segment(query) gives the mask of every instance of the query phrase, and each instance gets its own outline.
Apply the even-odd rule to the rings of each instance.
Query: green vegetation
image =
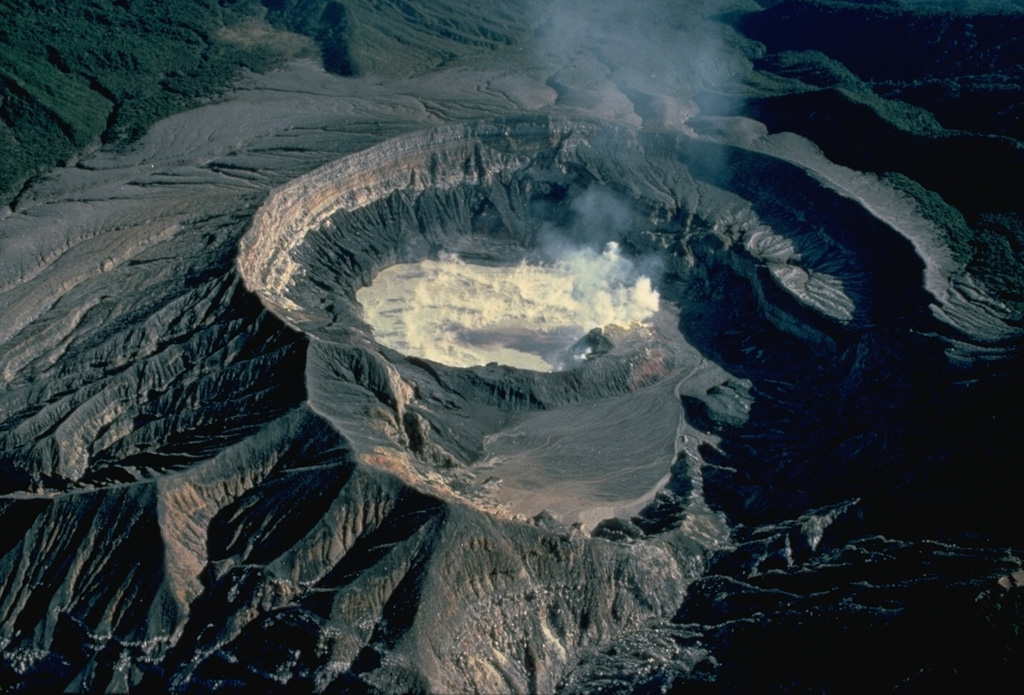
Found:
[[[1011,213],[992,213],[972,214],[969,221],[960,211],[946,202],[937,194],[924,188],[917,182],[900,173],[888,172],[881,177],[889,184],[917,200],[921,214],[936,224],[944,232],[944,242],[956,258],[964,264],[973,277],[999,300],[1011,306],[1013,313],[1024,311],[1024,278],[1020,259],[1024,257],[1024,229],[1019,215]]]
[[[1024,268],[1022,262],[1024,258],[1024,223],[1020,214],[981,214],[972,222],[976,233],[972,240],[974,254],[968,268],[983,285],[999,299],[1010,306],[1012,311],[1017,315],[1024,313]]]
[[[263,0],[263,4],[269,9],[267,18],[275,27],[296,32],[313,38],[320,48],[324,66],[329,71],[344,75],[352,74],[354,70],[349,56],[347,36],[348,24],[345,8],[339,3],[329,0]]]
[[[126,143],[141,134],[157,119],[192,106],[227,87],[243,67],[262,72],[289,57],[312,51],[312,42],[269,25],[266,9],[256,0],[68,0],[58,3],[35,0],[24,3],[0,3],[0,177],[0,202],[9,203],[32,176],[66,162],[79,152],[102,143]]]
[[[345,75],[368,72],[391,76],[411,76],[464,54],[500,48],[533,31],[534,0],[525,0],[513,10],[500,0],[489,0],[467,9],[465,3],[440,0],[380,3],[376,0],[159,0],[66,0],[60,3],[32,0],[0,5],[0,204],[11,204],[28,180],[98,145],[130,143],[157,120],[217,95],[229,86],[243,68],[259,72],[275,67],[289,57],[320,54],[326,70]]]
[[[841,63],[816,50],[801,51],[785,51],[769,56],[759,61],[758,67],[769,71],[781,77],[797,80],[805,85],[825,89],[834,89],[840,92],[852,102],[861,104],[875,112],[878,117],[901,131],[929,137],[946,135],[946,129],[937,121],[932,113],[921,107],[912,105],[898,99],[887,99],[882,97],[867,83],[851,72]]]

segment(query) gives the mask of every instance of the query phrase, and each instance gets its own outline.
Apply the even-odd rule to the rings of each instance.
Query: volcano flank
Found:
[[[944,3],[716,0],[704,3],[365,2],[213,4],[188,21],[169,2],[152,28],[130,8],[67,10],[67,26],[112,47],[103,55],[19,39],[29,25],[10,20],[11,59],[0,65],[0,119],[13,153],[27,158],[32,138],[64,133],[70,141],[10,169],[41,172],[62,151],[64,165],[15,185],[0,225],[0,690],[197,692],[260,688],[319,692],[882,692],[952,683],[982,690],[1019,674],[1024,603],[1024,548],[1012,518],[1020,485],[1011,433],[1024,341],[1022,151],[1016,95],[1023,13],[1013,1],[969,10]],[[149,70],[147,61],[181,53],[184,34],[206,43],[208,72],[244,63],[230,90],[208,100],[218,75]],[[150,54],[115,69],[106,64],[144,24]],[[170,100],[129,85],[157,75]],[[849,26],[871,38],[872,56],[846,33]]]

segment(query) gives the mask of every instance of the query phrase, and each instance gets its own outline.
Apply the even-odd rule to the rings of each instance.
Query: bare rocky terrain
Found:
[[[161,120],[129,145],[99,147],[31,180],[3,211],[0,229],[0,688],[13,692],[198,692],[260,688],[324,692],[918,692],[948,684],[982,692],[1021,674],[1024,547],[1016,520],[1021,478],[1013,425],[1024,374],[1024,221],[1018,91],[1024,12],[1012,1],[967,10],[944,3],[714,0],[694,3],[460,3],[263,3],[320,44],[321,60],[307,55],[243,78],[219,97]],[[616,242],[626,256],[649,263],[662,308],[646,327],[589,333],[574,349],[590,356],[571,369],[542,373],[494,364],[457,369],[378,345],[355,294],[385,267],[448,255],[491,266],[545,260],[545,231],[555,228],[581,248]],[[308,45],[269,22],[247,39]],[[587,211],[595,190],[616,206]]]

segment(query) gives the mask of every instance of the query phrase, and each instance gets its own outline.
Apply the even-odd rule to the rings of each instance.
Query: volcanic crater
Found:
[[[492,3],[347,1],[160,4],[72,2],[60,14],[23,2],[11,15],[0,92],[11,165],[0,234],[0,691],[205,692],[217,690],[485,693],[934,691],[937,683],[993,691],[1019,674],[1024,601],[1016,429],[1024,347],[1021,80],[1019,1],[979,3],[710,0],[702,3],[583,1]],[[531,309],[536,324],[470,323],[472,285],[427,292],[471,348],[493,343],[530,352],[539,360],[517,366],[492,355],[452,363],[385,336],[365,292],[382,289],[387,310],[410,307],[408,292],[387,293],[389,273],[453,263],[483,276],[609,256],[617,272],[581,274],[631,296],[643,311],[553,330]],[[226,94],[211,93],[244,47],[270,71],[244,74]],[[266,49],[297,43],[299,52],[269,70]]]
[[[690,403],[690,416],[737,425],[747,421],[754,398],[747,374],[791,373],[794,357],[818,372],[829,371],[843,340],[866,327],[924,310],[923,264],[909,243],[867,210],[790,163],[691,135],[642,131],[619,125],[544,117],[480,121],[404,135],[330,163],[273,191],[241,242],[238,265],[247,286],[282,320],[311,338],[305,372],[310,404],[346,437],[359,461],[394,472],[418,487],[500,513],[528,517],[544,511],[592,526],[607,517],[637,514],[667,484],[701,507],[700,451],[716,451],[714,438],[690,428],[680,404]],[[553,229],[558,249],[614,246],[653,269],[662,307],[643,325],[597,328],[564,351],[591,357],[548,374],[494,363],[460,369],[379,345],[355,295],[387,267],[456,255],[465,263],[494,267],[550,261]],[[878,301],[880,296],[900,296],[900,302]]]

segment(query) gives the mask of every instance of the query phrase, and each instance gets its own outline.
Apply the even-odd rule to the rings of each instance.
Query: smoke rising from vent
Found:
[[[628,203],[608,187],[592,185],[574,195],[562,214],[555,208],[546,212],[559,221],[540,223],[536,238],[536,263],[521,262],[518,266],[498,267],[467,264],[454,255],[442,254],[439,260],[393,266],[377,274],[371,286],[360,289],[357,296],[378,343],[407,354],[458,367],[482,365],[492,362],[539,371],[566,368],[587,354],[570,355],[569,348],[592,329],[615,325],[626,328],[650,318],[659,308],[659,295],[651,280],[661,270],[655,259],[633,260],[623,255],[617,241],[641,223]]]
[[[444,256],[438,260],[392,266],[378,274],[372,284],[356,293],[378,342],[400,352],[459,367],[496,363],[547,372],[559,365],[558,356],[591,329],[610,325],[629,326],[651,317],[658,310],[659,296],[649,277],[638,273],[632,261],[620,254],[618,244],[610,241],[600,253],[584,247],[566,253],[555,264],[493,267],[468,264],[453,256]]]
[[[745,43],[726,22],[717,21],[726,11],[748,11],[757,7],[752,1],[742,0],[727,3],[698,0],[682,3],[631,3],[620,0],[558,0],[545,7],[545,18],[532,39],[537,62],[557,68],[546,82],[557,91],[559,100],[573,106],[584,106],[601,115],[635,123],[643,121],[677,123],[686,118],[679,109],[689,110],[685,104],[676,103],[750,69],[749,58],[743,54]]]

